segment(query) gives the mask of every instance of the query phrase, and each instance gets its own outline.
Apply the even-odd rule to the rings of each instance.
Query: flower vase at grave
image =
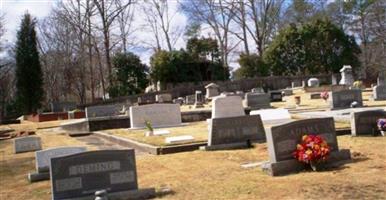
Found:
[[[299,96],[295,96],[295,103],[297,107],[299,107],[301,102],[301,97]]]
[[[318,171],[322,171],[325,167],[324,162],[314,161],[310,161],[310,166],[312,170],[317,172]]]

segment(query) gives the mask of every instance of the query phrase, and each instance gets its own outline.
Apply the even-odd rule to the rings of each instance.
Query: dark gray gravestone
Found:
[[[345,90],[334,92],[329,92],[330,100],[329,98],[330,106],[333,109],[345,108],[349,108],[352,102],[356,101],[357,102],[359,107],[363,106],[362,95],[362,91],[359,89],[354,89],[350,90]]]
[[[270,96],[269,94],[261,93],[254,93],[250,92],[252,93],[246,93],[245,96],[245,100],[246,106],[250,108],[251,109],[255,109],[270,108]]]
[[[345,160],[350,159],[350,152],[347,150],[339,150],[335,131],[335,127],[333,118],[315,118],[311,119],[308,119],[291,122],[271,127],[266,133],[268,149],[270,159],[269,163],[263,166],[263,170],[267,170],[270,175],[276,176],[294,172],[304,169],[304,165],[295,159],[292,154],[296,149],[297,144],[301,143],[302,136],[306,134],[315,134],[319,135],[326,140],[326,141],[331,148],[331,154],[328,163],[332,163],[339,160]]]
[[[265,141],[265,132],[262,121],[259,115],[255,115],[251,116],[247,115],[248,116],[244,116],[221,118],[213,118],[210,126],[211,126],[208,138],[208,145],[206,148],[207,150],[216,149],[225,149],[246,146],[252,141]]]
[[[275,102],[282,101],[282,92],[280,91],[270,91],[270,95],[271,101]]]
[[[28,137],[24,137],[16,138],[14,140],[14,151],[15,153],[19,153],[33,151],[40,150],[42,149],[41,145],[41,141],[40,137],[37,137],[32,136]]]
[[[187,97],[186,95],[185,104],[189,105],[193,105],[195,102],[195,95],[188,95]]]
[[[350,124],[351,122],[351,134],[352,136],[365,135],[371,135],[378,132],[377,125],[377,120],[381,118],[386,118],[386,111],[382,110],[369,110],[371,111],[367,111],[355,112],[351,113]]]
[[[126,111],[130,107],[130,103],[115,103],[117,104],[103,105],[92,106],[86,107],[85,111],[86,115],[86,118],[105,117],[113,116],[124,115]]]
[[[104,189],[106,189],[109,194],[111,193],[122,192],[132,190],[138,190],[135,154],[133,149],[128,149],[126,150],[109,150],[86,152],[67,156],[52,158],[51,161],[50,170],[52,197],[53,200],[60,199],[71,199],[75,198],[94,199],[94,192]]]
[[[373,94],[374,100],[386,100],[386,85],[378,85],[374,87],[373,90]]]
[[[70,111],[76,109],[76,103],[74,102],[53,102],[51,103],[50,104],[51,108],[51,112],[65,112]]]
[[[311,93],[310,95],[310,99],[321,99],[320,93]]]

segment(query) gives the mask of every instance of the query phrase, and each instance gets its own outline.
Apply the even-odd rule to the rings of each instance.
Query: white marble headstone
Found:
[[[214,98],[212,108],[212,118],[220,118],[231,117],[244,116],[245,112],[242,104],[242,100],[240,96],[219,96]]]
[[[286,109],[265,109],[261,110],[255,110],[250,112],[250,115],[260,115],[263,122],[266,123],[285,122],[291,119],[291,116],[288,110]]]
[[[163,127],[180,126],[182,122],[181,117],[180,106],[177,104],[147,104],[149,105],[133,106],[130,107],[130,118],[131,128],[145,128],[145,121],[149,121],[154,128],[159,127]]]

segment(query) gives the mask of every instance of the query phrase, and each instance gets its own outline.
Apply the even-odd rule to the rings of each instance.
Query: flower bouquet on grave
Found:
[[[293,153],[294,157],[299,161],[306,164],[309,164],[314,171],[319,171],[324,168],[324,163],[327,159],[330,153],[330,148],[327,143],[323,138],[318,135],[314,135],[310,134],[311,135],[304,135],[300,144],[298,144],[296,149]]]
[[[329,97],[329,93],[326,91],[325,91],[321,93],[320,96],[323,100],[327,101],[327,100]]]
[[[377,122],[377,126],[380,131],[383,137],[384,135],[385,137],[386,131],[386,119],[378,119]]]
[[[153,130],[154,132],[154,130],[150,121],[146,120],[145,121],[145,125],[147,130],[148,130],[145,135],[146,137],[151,136],[155,135],[154,134]]]

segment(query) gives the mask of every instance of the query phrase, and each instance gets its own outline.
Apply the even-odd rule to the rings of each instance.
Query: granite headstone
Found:
[[[365,135],[375,135],[378,131],[377,124],[377,120],[381,118],[386,118],[386,111],[382,110],[369,110],[371,111],[366,111],[352,112],[350,118],[351,130],[351,134],[352,136]]]
[[[269,94],[261,93],[254,93],[250,92],[252,93],[246,93],[245,96],[245,101],[246,107],[248,107],[253,110],[255,109],[270,108],[270,96]]]
[[[363,106],[362,93],[363,92],[359,89],[354,89],[350,90],[345,90],[329,92],[329,100],[330,108],[333,109],[346,108],[350,108],[351,105],[354,101],[357,102],[359,107]]]
[[[30,136],[26,137],[14,138],[14,152],[17,153],[21,153],[25,152],[41,150],[42,149],[40,137]]]
[[[177,104],[147,104],[149,105],[133,106],[130,107],[130,120],[131,128],[145,128],[145,122],[148,121],[152,124],[153,127],[158,127],[181,126],[181,117],[180,106]]]

